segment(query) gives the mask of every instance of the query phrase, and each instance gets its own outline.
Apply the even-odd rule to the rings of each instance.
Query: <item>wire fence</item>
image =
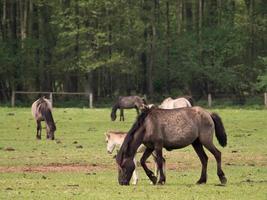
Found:
[[[35,100],[41,96],[45,96],[45,97],[50,99],[54,107],[87,107],[91,108],[96,107],[109,107],[116,101],[117,97],[94,97],[92,93],[80,92],[54,92],[32,91],[13,91],[11,97],[10,104],[12,107],[19,106],[30,106]],[[205,95],[193,94],[192,96],[196,105],[207,107],[234,106],[265,106],[267,109],[267,93],[261,94],[248,94],[240,96],[235,94],[227,94],[209,94]],[[169,96],[160,96],[156,98],[147,98],[148,103],[152,103],[157,105]]]
[[[69,107],[68,104],[73,104],[71,103],[77,104],[78,101],[78,106],[93,108],[93,95],[92,93],[72,92],[48,92],[36,91],[32,92],[28,91],[13,91],[11,97],[11,106],[13,107],[15,106],[17,101],[19,101],[19,104],[23,104],[24,106],[25,102],[28,102],[31,106],[31,103],[39,97],[42,96],[46,96],[44,97],[49,98],[53,106],[59,106],[59,108],[61,104],[67,106],[65,107]]]

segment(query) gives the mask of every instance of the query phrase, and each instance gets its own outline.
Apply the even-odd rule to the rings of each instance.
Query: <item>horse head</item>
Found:
[[[48,123],[46,127],[47,133],[47,139],[49,139],[54,140],[55,136],[54,135],[55,130],[56,132],[56,127],[55,123]]]
[[[130,180],[132,176],[133,172],[135,169],[135,165],[133,159],[129,158],[126,157],[122,158],[122,161],[119,165],[118,160],[118,156],[120,155],[117,155],[116,160],[117,158],[118,168],[118,181],[120,185],[129,185]]]
[[[111,138],[110,133],[105,133],[107,146],[107,151],[110,155],[112,153],[116,145],[116,144]]]
[[[113,112],[112,110],[111,115],[111,120],[114,121],[116,120],[116,112]]]

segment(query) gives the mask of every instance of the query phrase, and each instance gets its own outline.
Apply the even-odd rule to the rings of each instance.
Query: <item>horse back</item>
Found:
[[[144,139],[144,143],[160,144],[167,149],[173,149],[182,148],[191,144],[199,137],[199,133],[204,131],[202,129],[208,129],[213,128],[213,123],[211,118],[208,112],[199,107],[194,107],[192,108],[187,108],[169,109],[171,110],[163,109],[156,109],[150,113],[145,122],[145,129],[146,131]]]
[[[133,108],[137,106],[138,108],[142,106],[142,105],[146,103],[144,101],[141,97],[137,96],[125,96],[123,97],[119,97],[119,107],[124,108]]]
[[[44,120],[41,112],[41,109],[46,109],[50,110],[51,113],[52,109],[52,105],[50,101],[47,99],[42,97],[40,98],[34,102],[33,102],[31,110],[32,110],[32,114],[35,119],[38,120]]]

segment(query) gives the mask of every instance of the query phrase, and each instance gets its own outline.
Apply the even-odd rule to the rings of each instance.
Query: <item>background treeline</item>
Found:
[[[235,94],[240,97],[265,91],[267,86],[267,0],[261,0],[52,0],[0,0],[0,100],[9,101],[12,90],[43,91],[92,91],[95,97],[113,97],[118,95],[139,94],[147,94],[149,98],[165,95],[177,96],[181,94],[205,95],[209,93],[216,94],[222,93]]]

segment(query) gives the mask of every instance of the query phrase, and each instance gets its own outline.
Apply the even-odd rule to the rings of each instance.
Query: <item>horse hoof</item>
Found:
[[[227,182],[227,178],[225,176],[221,176],[223,177],[220,177],[221,184],[225,185]]]
[[[160,181],[159,180],[158,185],[164,185],[165,183],[165,181]]]
[[[206,180],[199,180],[199,182],[198,180],[196,184],[200,185],[201,184],[206,184]]]
[[[149,179],[152,181],[153,185],[156,185],[157,181],[157,177],[153,176]]]

